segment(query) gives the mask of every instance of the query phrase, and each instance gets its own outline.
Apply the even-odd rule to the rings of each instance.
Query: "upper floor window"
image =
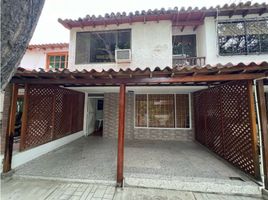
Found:
[[[47,53],[47,63],[46,68],[49,69],[62,69],[67,68],[68,64],[68,52],[54,52],[52,53]]]
[[[115,49],[131,49],[131,30],[115,30],[117,31],[95,32],[78,32],[76,38],[76,64],[99,63],[115,62]]]
[[[268,20],[260,20],[258,21],[244,21],[222,22],[218,23],[218,31],[219,55],[230,55],[234,54],[243,55],[254,53],[268,53]]]
[[[172,37],[173,51],[173,55],[184,57],[195,57],[196,55],[196,36],[194,35],[177,35]]]

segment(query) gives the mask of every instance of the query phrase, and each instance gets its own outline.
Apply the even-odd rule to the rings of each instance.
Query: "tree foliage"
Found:
[[[7,84],[10,80],[21,60],[24,54],[32,36],[36,26],[44,4],[44,0],[1,0],[1,88],[4,89]]]

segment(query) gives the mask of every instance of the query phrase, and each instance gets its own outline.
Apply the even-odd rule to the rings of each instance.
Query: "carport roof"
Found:
[[[13,83],[23,84],[27,83],[32,84],[54,84],[68,86],[87,86],[105,85],[105,86],[122,84],[123,83],[129,85],[142,85],[181,84],[198,84],[217,83],[235,80],[250,80],[258,78],[267,77],[268,75],[268,62],[266,61],[257,63],[253,62],[249,63],[245,63],[231,64],[233,63],[198,66],[184,66],[179,65],[172,67],[168,66],[164,68],[157,67],[153,68],[122,68],[118,69],[111,68],[106,70],[98,71],[94,69],[88,70],[85,69],[72,71],[68,69],[58,70],[60,69],[50,70],[41,69],[37,70],[28,70],[23,68],[19,68],[11,81]]]

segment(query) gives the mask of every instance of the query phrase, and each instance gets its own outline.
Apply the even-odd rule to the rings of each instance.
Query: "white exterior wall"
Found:
[[[45,49],[47,50],[41,49],[37,49],[27,50],[22,59],[20,65],[20,67],[28,69],[37,69],[41,68],[45,69],[46,65],[46,57],[47,53],[60,52],[64,52],[68,51],[68,48],[62,48],[60,49],[57,48],[53,49]]]
[[[200,57],[206,57],[207,53],[206,46],[207,42],[206,41],[206,34],[205,25],[202,25],[198,27],[196,31],[197,33],[196,32],[197,37],[196,38],[197,52],[197,56]]]
[[[162,68],[172,65],[172,26],[171,21],[160,21],[159,23],[155,21],[143,23],[143,22],[132,23],[132,25],[128,24],[117,25],[99,26],[95,27],[76,28],[72,29],[70,33],[69,58],[69,69],[73,70],[78,69],[80,70],[85,69],[89,70],[94,69],[100,71],[104,69],[114,68],[116,70],[123,68],[144,68],[149,67],[154,68],[158,66]],[[115,30],[119,29],[131,29],[131,43],[132,59],[131,63],[122,63],[118,64],[114,63],[95,63],[76,65],[75,62],[76,35],[76,32],[89,31],[96,31]]]
[[[46,53],[44,51],[38,50],[27,50],[21,61],[20,66],[20,67],[28,69],[32,69],[45,68],[46,64]]]
[[[82,131],[75,133],[58,139],[41,145],[25,151],[20,152],[12,156],[12,164],[11,168],[14,169],[30,161],[43,155],[61,147],[62,146],[67,144],[71,142],[84,136],[84,132]],[[0,170],[2,173],[3,167],[3,161],[4,155],[1,155],[0,157],[0,161],[2,161],[0,165]]]
[[[199,26],[194,32],[192,27],[185,27],[181,33],[181,27],[172,27],[171,21],[149,22],[144,23],[142,22],[133,23],[132,25],[128,24],[103,26],[79,28],[72,29],[70,33],[70,40],[69,65],[71,70],[80,69],[78,70],[86,69],[88,70],[93,69],[100,71],[104,69],[114,68],[115,70],[127,68],[139,68],[143,69],[147,67],[154,68],[158,66],[161,68],[168,66],[172,66],[172,35],[183,35],[196,34],[196,47],[197,57],[206,57],[206,63],[211,65],[219,63],[225,64],[231,62],[235,64],[242,62],[248,63],[251,62],[259,62],[268,60],[268,54],[221,56],[218,53],[216,19],[213,17],[209,17],[204,20],[204,24]],[[131,29],[131,41],[132,59],[131,63],[118,64],[114,63],[92,63],[75,65],[76,35],[77,32],[92,31],[119,30],[117,29]],[[246,18],[250,19],[260,17],[257,15],[248,15]],[[241,16],[234,16],[230,19],[241,19]],[[222,20],[229,19],[229,17],[221,17],[217,20]],[[264,17],[268,16],[268,13],[261,16]]]
[[[205,19],[204,24],[205,33],[203,37],[205,42],[205,46],[203,47],[199,47],[197,48],[202,48],[205,52],[206,59],[206,63],[211,65],[219,63],[225,64],[230,62],[234,64],[241,62],[247,63],[252,62],[256,62],[267,61],[268,59],[268,54],[252,55],[242,55],[224,56],[220,56],[218,53],[218,46],[217,35],[216,20],[214,17],[210,17]],[[245,18],[254,18],[259,17],[258,15],[249,15]],[[230,19],[242,19],[241,15],[239,16],[234,16]],[[220,20],[218,21],[227,19],[228,21],[229,17],[221,17],[217,19]],[[268,14],[265,14],[261,16],[263,17],[268,16]],[[201,36],[204,32],[201,31]]]

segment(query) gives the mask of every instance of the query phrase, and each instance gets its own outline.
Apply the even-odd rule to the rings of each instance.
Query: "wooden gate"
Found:
[[[84,101],[84,93],[66,89],[60,87],[48,85],[28,85],[25,89],[25,100],[23,113],[22,126],[20,149],[22,150],[34,147],[79,131],[83,130]]]
[[[259,157],[257,149],[257,140],[256,125],[252,87],[252,83],[248,81],[236,81],[196,92],[194,94],[195,122],[195,134],[196,140],[235,166],[252,176],[258,179],[260,178],[259,167]]]

